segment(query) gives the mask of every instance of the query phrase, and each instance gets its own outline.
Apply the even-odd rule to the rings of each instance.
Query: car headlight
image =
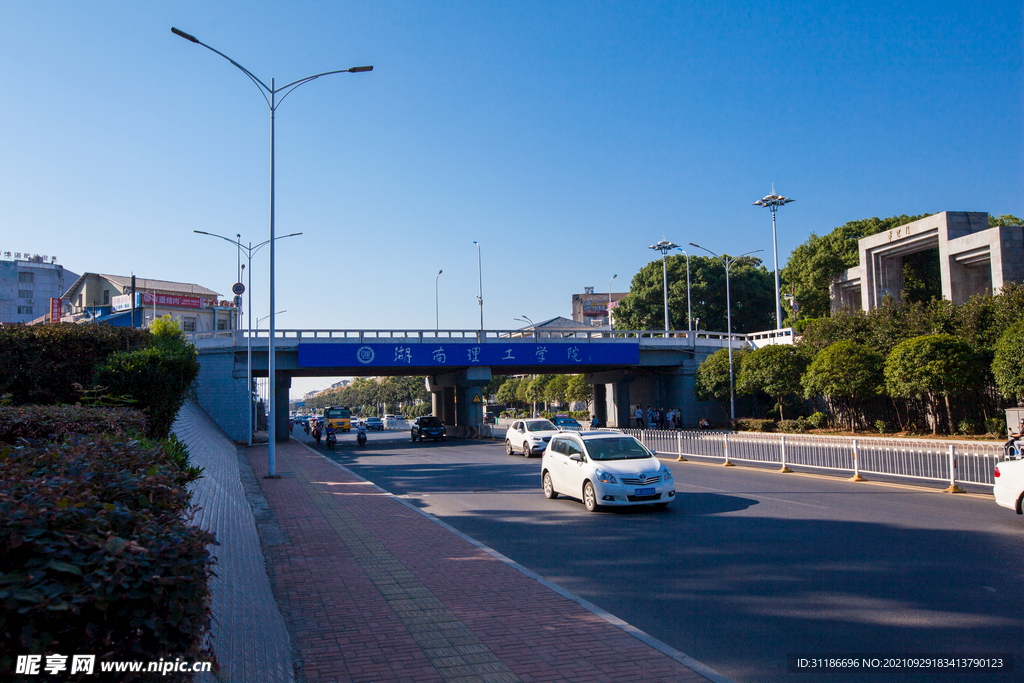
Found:
[[[663,467],[663,481],[669,481],[673,480],[673,476],[671,471],[668,467]]]
[[[604,471],[600,469],[595,471],[595,476],[600,483],[611,484],[618,484],[616,477],[612,474]]]

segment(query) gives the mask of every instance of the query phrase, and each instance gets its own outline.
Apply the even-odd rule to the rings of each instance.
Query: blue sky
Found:
[[[236,252],[225,242],[192,234],[194,228],[258,243],[269,236],[269,111],[254,85],[224,59],[169,32],[174,25],[233,58],[265,81],[288,82],[322,71],[372,63],[372,73],[335,75],[307,84],[286,99],[277,112],[277,231],[305,233],[279,243],[276,278],[280,328],[431,328],[434,324],[434,282],[438,269],[441,328],[477,328],[477,247],[481,242],[485,327],[511,329],[523,313],[534,320],[570,314],[571,295],[590,285],[602,292],[615,273],[618,292],[654,254],[645,247],[664,237],[733,253],[762,248],[771,267],[771,214],[750,204],[772,188],[798,200],[779,211],[779,250],[782,263],[795,246],[848,220],[905,213],[969,210],[1024,215],[1022,108],[1023,9],[1020,2],[732,2],[715,5],[681,2],[5,2],[0,36],[6,102],[0,110],[0,249],[53,254],[69,269],[195,282],[228,295],[236,274]],[[267,249],[253,261],[254,314],[267,314]]]

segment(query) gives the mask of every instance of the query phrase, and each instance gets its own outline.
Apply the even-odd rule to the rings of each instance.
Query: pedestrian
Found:
[[[681,409],[677,406],[675,409],[676,429],[681,431],[683,427],[682,420]]]
[[[642,406],[638,405],[634,413],[634,416],[636,420],[636,425],[638,429],[644,429],[644,423]]]
[[[675,427],[675,410],[670,408],[667,414],[666,418],[667,428],[672,431]]]
[[[654,427],[653,419],[654,413],[653,406],[648,406],[646,418],[647,418],[647,424],[649,429]]]
[[[594,414],[591,421],[590,428],[595,430],[599,428],[599,422],[598,417]]]

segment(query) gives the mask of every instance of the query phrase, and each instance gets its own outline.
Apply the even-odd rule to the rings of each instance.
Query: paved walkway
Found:
[[[266,446],[244,449],[281,535],[280,543],[264,546],[277,602],[289,627],[297,680],[307,683],[400,681],[414,683],[439,681],[499,683],[557,681],[578,683],[628,681],[696,682],[726,680],[693,660],[552,585],[294,440],[276,447],[278,479],[266,479]]]

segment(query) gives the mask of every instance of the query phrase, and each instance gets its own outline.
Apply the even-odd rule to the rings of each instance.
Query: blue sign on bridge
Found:
[[[639,342],[591,342],[541,341],[537,343],[508,342],[489,342],[482,344],[460,343],[439,342],[385,343],[298,343],[298,364],[299,368],[322,367],[392,367],[413,366],[426,367],[509,366],[561,366],[634,365],[639,363]]]

